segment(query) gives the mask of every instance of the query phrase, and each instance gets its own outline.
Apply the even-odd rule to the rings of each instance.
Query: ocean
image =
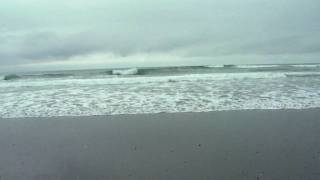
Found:
[[[254,109],[303,109],[320,107],[320,64],[295,64],[287,65],[274,64],[270,65],[222,65],[200,66],[170,67],[137,68],[57,71],[20,73],[0,76],[0,118],[37,117],[66,116],[82,116],[101,115],[130,114],[188,112],[199,112]]]

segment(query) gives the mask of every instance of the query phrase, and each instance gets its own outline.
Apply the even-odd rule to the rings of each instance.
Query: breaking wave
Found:
[[[224,68],[236,68],[238,66],[231,64],[226,64],[228,65],[223,65]]]
[[[22,75],[13,74],[5,75],[3,78],[3,80],[9,81],[11,80],[24,79],[28,79],[45,78],[63,78],[73,76],[73,74],[64,74],[66,73],[57,74],[59,73],[55,74],[50,74],[44,73],[46,74],[38,74]]]
[[[246,68],[250,69],[259,68],[275,68],[280,66],[282,65],[239,65],[236,67],[241,68]]]
[[[137,68],[133,68],[131,69],[127,69],[117,70],[113,70],[112,73],[114,75],[134,75],[138,74],[139,70]]]
[[[31,79],[39,79],[43,78],[45,79],[50,78],[55,79],[79,79],[104,78],[111,78],[115,76],[173,76],[177,75],[198,74],[232,73],[275,72],[288,73],[307,72],[311,73],[316,72],[320,72],[320,64],[313,64],[279,65],[274,64],[260,65],[242,65],[226,64],[224,65],[218,65],[196,66],[163,67],[136,68],[118,69],[90,70],[68,71],[51,72],[32,74],[10,74],[2,77],[3,79],[8,81],[12,80]],[[307,76],[312,76],[310,75],[304,75]]]
[[[316,64],[300,64],[296,65],[291,65],[292,67],[305,68],[319,68],[320,66],[320,65]]]
[[[21,77],[15,74],[9,74],[11,75],[7,75],[3,77],[3,80],[10,81],[8,80],[13,80],[21,78]]]

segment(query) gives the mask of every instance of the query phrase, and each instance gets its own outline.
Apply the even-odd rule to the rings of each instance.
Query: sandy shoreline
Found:
[[[320,109],[307,109],[305,110],[264,110],[197,113],[156,114],[77,117],[32,118],[20,119],[0,119],[0,179],[23,180],[71,179],[203,179],[320,179]]]

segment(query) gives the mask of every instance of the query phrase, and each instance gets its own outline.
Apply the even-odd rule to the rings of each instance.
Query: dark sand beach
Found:
[[[194,113],[131,115],[80,117],[30,118],[16,119],[0,119],[0,180],[71,180],[134,179],[141,180],[198,179],[239,180],[260,179],[284,180],[304,179],[313,180],[320,179],[320,109],[310,109],[306,110],[261,110]]]

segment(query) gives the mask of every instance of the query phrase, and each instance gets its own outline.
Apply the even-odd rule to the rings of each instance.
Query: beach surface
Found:
[[[129,115],[77,117],[62,117],[7,119],[0,119],[0,180],[80,180],[127,179],[148,180],[191,179],[246,180],[253,179],[257,180],[268,179],[280,180],[289,179],[306,179],[311,180],[320,179],[320,109],[307,109],[305,110],[259,110],[188,113]]]

